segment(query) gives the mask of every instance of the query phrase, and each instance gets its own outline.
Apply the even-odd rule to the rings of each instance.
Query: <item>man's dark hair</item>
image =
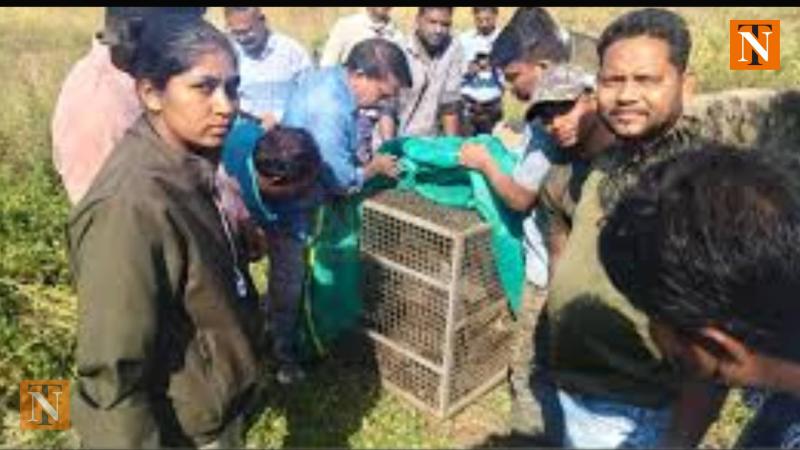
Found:
[[[236,62],[236,55],[230,42],[224,34],[202,18],[182,15],[167,15],[154,18],[145,23],[141,36],[140,43],[133,58],[132,74],[135,79],[149,79],[157,89],[164,89],[170,78],[189,70],[198,57],[212,50],[218,49],[228,54]]]
[[[607,48],[619,40],[645,36],[662,40],[669,45],[669,60],[682,74],[686,70],[691,49],[691,37],[685,20],[678,14],[667,10],[655,8],[648,8],[627,13],[619,17],[606,27],[601,36],[597,48],[598,56],[602,65],[604,54]]]
[[[352,72],[359,72],[370,78],[385,79],[391,74],[397,80],[401,87],[412,87],[412,75],[404,52],[397,44],[382,38],[371,38],[362,41],[355,45],[349,53],[344,64],[347,69]]]
[[[702,327],[713,326],[740,340],[755,350],[785,358],[800,359],[800,349],[794,344],[800,336],[800,298],[800,177],[800,162],[797,156],[764,150],[736,149],[720,146],[707,146],[654,165],[642,174],[637,184],[623,195],[601,231],[599,246],[601,260],[613,284],[636,306],[652,317],[689,336]]]
[[[446,10],[451,14],[453,13],[454,9],[454,7],[420,7],[419,6],[417,15],[420,16],[424,15],[428,10]]]
[[[254,165],[258,173],[263,176],[281,178],[284,185],[294,187],[301,190],[314,182],[320,170],[322,162],[318,145],[309,132],[302,128],[288,127],[278,125],[273,127],[262,136],[257,143],[253,159]]]
[[[569,57],[569,51],[560,34],[560,29],[557,23],[545,9],[538,7],[517,8],[512,17],[500,33],[493,44],[490,56],[492,65],[502,69],[512,63],[521,61],[534,63],[546,60],[556,63],[566,62]]]
[[[499,13],[499,8],[497,7],[473,7],[472,10],[473,14],[478,14],[482,12],[489,12],[495,15]]]

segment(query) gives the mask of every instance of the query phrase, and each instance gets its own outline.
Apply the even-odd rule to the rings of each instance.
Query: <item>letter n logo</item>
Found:
[[[730,20],[730,70],[780,70],[780,20]]]
[[[69,402],[70,396],[68,380],[25,380],[20,383],[20,427],[24,430],[67,430],[70,426],[70,413]]]

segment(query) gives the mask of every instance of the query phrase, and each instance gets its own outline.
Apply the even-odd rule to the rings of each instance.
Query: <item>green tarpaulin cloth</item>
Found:
[[[402,169],[399,179],[376,178],[369,181],[360,194],[325,205],[318,212],[315,235],[308,252],[309,269],[303,298],[304,327],[301,327],[301,348],[323,355],[327,345],[343,331],[351,328],[357,323],[361,310],[361,280],[359,244],[362,199],[382,189],[394,188],[412,191],[434,202],[452,207],[475,209],[491,228],[492,249],[498,276],[512,312],[518,311],[525,273],[522,243],[522,216],[506,207],[481,173],[460,166],[458,160],[459,150],[466,141],[484,144],[503,173],[510,174],[516,162],[516,156],[505,149],[500,140],[489,135],[481,135],[476,137],[400,138],[386,142],[378,151],[398,156]]]

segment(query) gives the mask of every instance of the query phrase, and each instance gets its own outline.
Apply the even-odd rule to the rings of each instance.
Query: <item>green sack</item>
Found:
[[[324,355],[329,344],[344,331],[353,328],[360,316],[362,303],[361,298],[361,281],[359,239],[361,216],[360,208],[361,198],[352,197],[339,199],[319,207],[315,221],[315,234],[305,253],[308,267],[301,306],[305,326],[300,328],[300,353]]]

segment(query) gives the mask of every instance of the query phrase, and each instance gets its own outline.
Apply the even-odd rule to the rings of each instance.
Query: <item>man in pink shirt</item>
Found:
[[[127,73],[136,44],[136,37],[143,21],[152,15],[169,13],[202,16],[206,8],[148,7],[107,7],[104,28],[93,41],[91,51],[73,66],[64,82],[56,104],[52,120],[53,160],[72,204],[77,204],[86,192],[108,156],[127,129],[142,112],[134,87],[134,81]]]

